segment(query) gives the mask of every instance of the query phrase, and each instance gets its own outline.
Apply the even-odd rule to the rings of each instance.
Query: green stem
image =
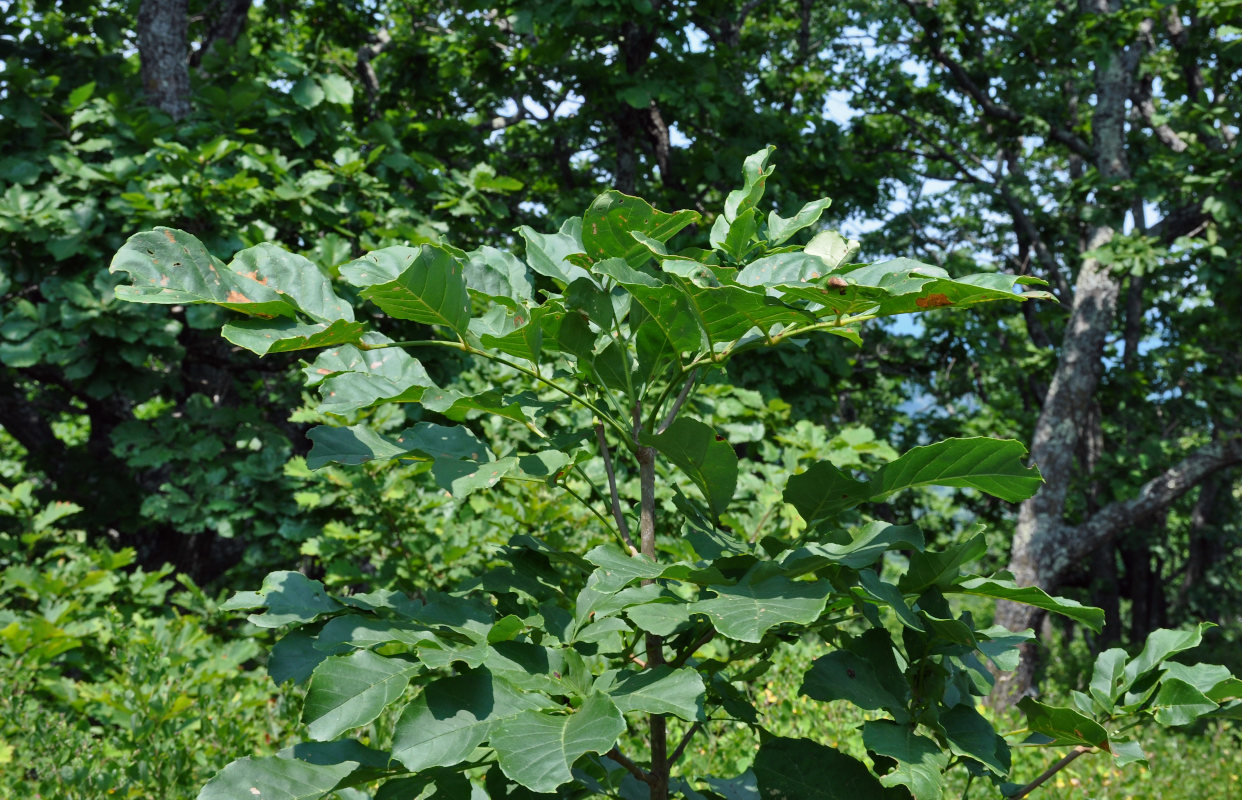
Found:
[[[453,342],[445,340],[410,340],[373,345],[359,342],[354,345],[362,350],[372,350],[396,347],[404,348],[429,346],[455,349],[468,354],[478,356],[503,365],[530,377],[563,394],[591,411],[614,428],[624,441],[628,433],[624,427],[620,425],[612,415],[606,413],[582,396],[543,376],[538,372],[505,358],[474,347],[463,342]]]
[[[854,316],[814,323],[796,328],[787,329],[778,334],[753,341],[741,346],[732,346],[719,353],[707,353],[696,358],[682,367],[683,374],[705,363],[722,364],[734,355],[767,346],[775,346],[786,340],[819,330],[838,328],[878,318],[877,314],[860,314]]]

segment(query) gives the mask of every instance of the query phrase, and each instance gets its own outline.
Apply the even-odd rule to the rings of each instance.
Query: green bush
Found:
[[[266,754],[279,749],[295,717],[258,666],[262,651],[254,635],[243,635],[193,583],[181,576],[178,591],[167,568],[150,572],[134,566],[134,551],[87,543],[85,532],[60,527],[78,508],[68,503],[40,504],[34,497],[34,482],[26,481],[9,488],[0,485],[0,686],[0,796],[68,800],[104,798],[190,798],[222,759],[243,750]]]

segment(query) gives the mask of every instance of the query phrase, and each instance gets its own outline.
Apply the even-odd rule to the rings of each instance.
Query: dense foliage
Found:
[[[916,522],[931,553],[972,542],[980,522],[992,532],[972,571],[990,574],[1008,565],[1020,583],[1104,609],[1104,627],[1054,615],[994,703],[1035,691],[1050,706],[1089,697],[1098,657],[1119,646],[1137,657],[1154,630],[1177,627],[1202,641],[1174,658],[1241,666],[1238,438],[1236,87],[1242,77],[1236,8],[1231,0],[531,0],[334,3],[247,0],[16,0],[0,28],[0,672],[18,690],[1,699],[0,796],[190,796],[228,759],[269,755],[295,738],[298,692],[277,694],[263,668],[272,633],[218,611],[217,602],[276,568],[314,578],[336,597],[384,589],[420,596],[468,589],[472,577],[511,566],[515,530],[563,551],[583,553],[606,540],[611,493],[586,494],[587,481],[607,485],[590,420],[573,416],[570,403],[522,407],[527,377],[485,356],[439,345],[413,351],[426,370],[423,404],[385,403],[341,414],[321,404],[296,352],[261,356],[216,335],[232,314],[207,303],[161,308],[121,302],[108,260],[135,231],[166,226],[192,235],[214,259],[270,242],[313,263],[358,321],[399,341],[438,339],[422,321],[382,316],[340,266],[387,247],[435,244],[451,256],[527,260],[607,187],[701,215],[669,242],[699,259],[713,241],[739,162],[773,142],[785,168],[764,199],[780,214],[798,214],[801,198],[833,195],[832,217],[860,241],[865,260],[908,255],[962,277],[976,272],[1038,276],[1060,302],[984,302],[968,311],[923,309],[862,327],[862,345],[834,335],[738,350],[709,369],[698,369],[681,409],[724,437],[737,457],[737,484],[719,522],[771,560],[774,531],[803,534],[805,520],[783,493],[789,477],[829,462],[853,480],[886,472],[904,453],[949,437],[999,437],[1030,445],[1044,488],[1018,506],[966,486],[917,487],[842,512],[844,525]],[[498,459],[549,449],[517,420],[454,404],[492,391],[516,401],[541,432],[588,427],[568,482],[530,479],[521,462],[498,485],[460,497],[432,460],[325,464],[311,452],[310,425],[362,426],[389,439],[412,425],[463,422]],[[779,737],[811,737],[867,762],[858,727],[881,712],[797,695],[807,663],[824,654],[821,638],[791,642],[735,685]],[[683,775],[745,775],[759,743],[747,722],[718,722],[696,735],[679,759]],[[1143,736],[1154,768],[1161,753],[1214,751],[1228,786],[1238,748],[1229,727]],[[980,625],[1041,629],[1042,609],[961,595],[952,607]],[[631,454],[619,430],[607,434],[620,496],[641,494]],[[655,486],[660,517],[672,521],[675,486],[692,499],[703,493],[670,473]],[[578,301],[550,275],[530,273],[530,302]],[[1040,749],[1013,749],[1012,781],[1030,783],[1045,766]],[[1145,774],[1095,767],[1101,797]],[[1159,780],[1206,797],[1204,770]],[[390,710],[357,735],[385,742],[398,718]],[[570,596],[594,567],[556,565]],[[781,247],[806,247],[824,229],[820,220],[794,233]],[[25,731],[57,725],[63,736],[28,742]],[[878,576],[893,580],[905,566],[890,554]]]
[[[1026,634],[979,624],[949,601],[958,594],[1003,599],[1058,612],[1098,630],[1104,613],[1015,583],[1005,574],[980,578],[961,570],[986,550],[981,533],[945,550],[929,549],[917,525],[868,521],[859,508],[915,486],[965,487],[1012,502],[1032,496],[1041,482],[1016,441],[953,438],[910,450],[860,480],[826,459],[777,478],[793,519],[730,513],[742,466],[727,438],[693,414],[693,389],[740,351],[793,344],[823,332],[858,341],[861,324],[881,317],[1047,295],[1012,290],[1037,281],[989,272],[954,279],[941,269],[904,259],[866,265],[848,262],[855,245],[828,230],[803,246],[786,244],[798,231],[814,225],[829,201],[808,202],[792,218],[758,211],[769,178],[768,149],[746,159],[743,187],[730,193],[711,230],[711,250],[669,245],[698,213],[658,211],[643,200],[608,191],[552,235],[521,228],[526,260],[488,246],[467,253],[448,246],[388,247],[340,266],[345,298],[312,262],[267,244],[240,251],[227,266],[185,232],[163,228],[131,237],[110,267],[131,277],[117,294],[146,304],[211,304],[247,315],[223,325],[224,338],[259,355],[319,349],[303,372],[319,395],[318,411],[352,425],[315,427],[308,466],[412,459],[428,463],[434,484],[457,502],[506,482],[537,484],[581,501],[601,525],[571,537],[535,537],[518,526],[490,565],[449,591],[334,593],[298,572],[274,571],[259,590],[234,595],[225,608],[257,609],[250,622],[284,632],[268,663],[269,675],[307,686],[301,717],[312,740],[274,757],[237,760],[203,788],[203,800],[253,793],[293,800],[382,783],[377,797],[472,796],[471,779],[497,798],[524,791],[563,796],[808,797],[941,797],[947,771],[956,766],[1020,796],[1035,787],[1009,784],[1010,746],[974,705],[992,686],[992,669],[1010,669]],[[1218,665],[1180,665],[1167,659],[1200,643],[1199,631],[1156,631],[1136,658],[1117,648],[1100,655],[1087,693],[1074,693],[1074,709],[1022,699],[1030,743],[1109,752],[1123,765],[1147,758],[1128,731],[1136,718],[1176,726],[1242,709],[1242,682]],[[813,738],[779,737],[742,692],[783,646],[812,635],[832,648],[806,669],[799,693],[817,701],[843,700],[881,714],[861,726],[871,766]],[[763,733],[752,769],[742,776],[680,773],[676,762],[695,738],[738,720]],[[438,385],[410,352],[449,348],[505,368],[497,384]],[[389,402],[416,406],[407,419],[380,432],[365,419],[369,410]],[[389,319],[426,325],[431,336],[395,342],[385,331]],[[370,727],[392,707],[392,732]]]

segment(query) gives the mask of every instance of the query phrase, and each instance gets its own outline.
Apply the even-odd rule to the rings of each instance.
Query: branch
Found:
[[[650,783],[650,776],[648,775],[632,761],[621,753],[615,746],[605,754],[605,755],[624,767],[628,772],[636,778],[644,783]]]
[[[1036,779],[1020,789],[1016,794],[1009,796],[1015,799],[1025,797],[1058,772],[1062,770],[1079,757],[1093,749],[1079,744],[1071,752],[1054,764]]]
[[[664,419],[655,431],[657,435],[664,433],[676,418],[678,412],[684,404],[695,381],[697,373],[697,368],[692,369],[678,396],[670,408]]]
[[[1177,239],[1184,236],[1194,236],[1203,231],[1211,218],[1203,212],[1201,202],[1195,202],[1172,211],[1162,219],[1148,228],[1147,234],[1166,244],[1171,244]]]
[[[902,0],[914,20],[922,29],[933,60],[945,67],[961,87],[978,105],[985,115],[1008,122],[1027,123],[1027,116],[1004,104],[995,102],[973,79],[962,64],[948,56],[940,46],[939,39],[929,23],[921,19],[914,0]],[[1043,119],[1048,128],[1048,135],[1085,158],[1092,158],[1093,152],[1089,144],[1072,132]]]
[[[369,38],[372,43],[361,46],[357,51],[356,66],[368,98],[367,118],[374,118],[375,105],[379,91],[379,85],[378,78],[371,61],[380,54],[391,41],[391,37],[387,30],[381,29]]]
[[[1163,473],[1144,484],[1134,498],[1109,504],[1083,523],[1075,527],[1063,529],[1060,536],[1071,560],[1082,558],[1100,543],[1123,529],[1134,525],[1169,505],[1214,472],[1242,462],[1242,435],[1234,435],[1227,438],[1216,440],[1200,448]]]
[[[234,44],[246,22],[251,4],[251,0],[215,0],[203,11],[202,16],[206,21],[206,30],[199,48],[191,54],[190,65],[203,74],[202,63],[203,59],[219,41],[230,45]]]
[[[612,460],[606,441],[604,428],[602,422],[596,422],[594,426],[597,439],[603,459],[608,480],[611,498],[612,511],[622,538],[629,550],[631,555],[635,555],[639,552],[635,547],[629,531],[628,524],[621,509]]]
[[[1025,238],[1035,252],[1037,258],[1053,283],[1062,302],[1067,302],[1071,295],[1071,289],[1055,258],[1044,242],[1043,238],[1010,188],[1007,181],[999,179],[994,183],[1009,210],[1019,236]],[[1018,160],[1010,154],[1011,158],[1006,159],[1006,164],[1011,174],[1017,175],[1025,181],[1025,175]]]
[[[476,125],[475,129],[480,131],[487,132],[501,130],[519,123],[527,118],[529,111],[519,98],[514,101],[517,110],[512,115],[496,115],[487,120]]]
[[[673,752],[669,757],[669,765],[671,766],[676,763],[695,734],[702,729],[703,725],[702,721],[695,721],[687,731]]]

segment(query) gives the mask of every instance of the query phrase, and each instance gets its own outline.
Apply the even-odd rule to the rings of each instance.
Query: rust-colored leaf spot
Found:
[[[720,442],[726,441],[725,440],[723,436],[719,434],[715,434],[715,441]]]
[[[321,375],[328,375],[332,374],[331,370],[323,368],[319,368],[315,371]]]
[[[846,288],[848,288],[848,283],[842,277],[834,275],[829,278],[828,282],[828,286],[839,290],[839,294],[843,296],[846,294]]]
[[[243,294],[235,290],[231,290],[226,298],[226,302],[237,303],[248,303],[253,302]]]
[[[171,230],[162,231],[169,242],[175,243],[175,238]]]
[[[245,273],[245,277],[267,286],[268,281],[267,277],[260,278],[257,271],[252,271],[248,273]]]
[[[916,305],[920,308],[933,308],[953,305],[952,301],[945,295],[941,293],[934,293],[924,297],[916,298]]]

